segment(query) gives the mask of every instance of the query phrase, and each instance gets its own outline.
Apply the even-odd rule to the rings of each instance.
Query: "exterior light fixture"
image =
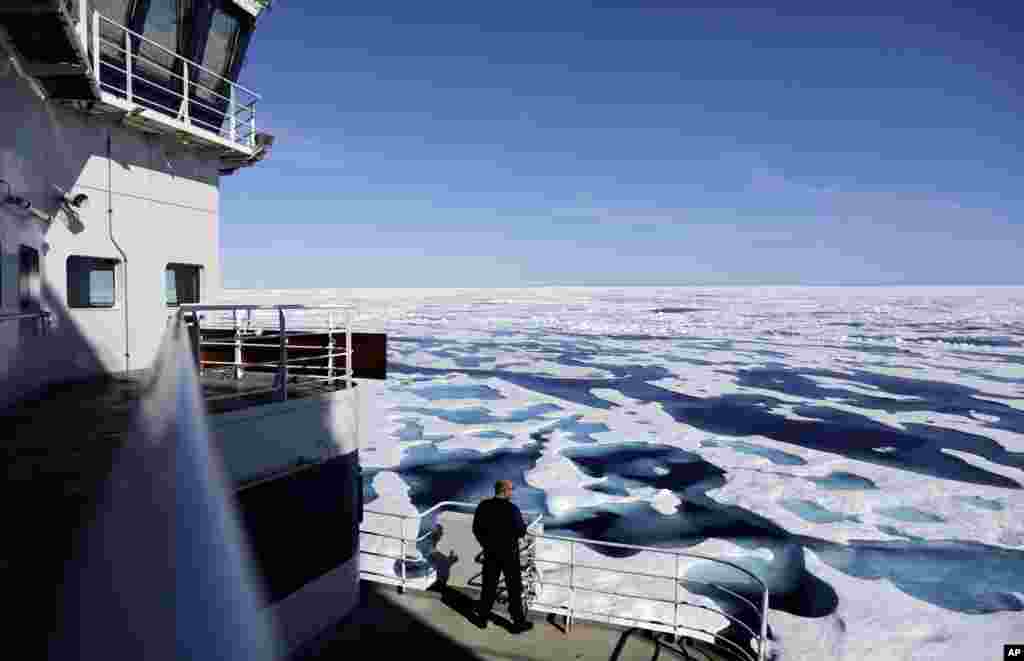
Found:
[[[64,196],[64,201],[73,208],[80,210],[87,208],[89,199],[88,194],[80,193],[72,197]]]
[[[66,226],[72,234],[80,234],[84,229],[84,225],[79,216],[78,212],[86,208],[89,199],[88,195],[81,193],[72,196],[56,185],[54,187],[58,193],[57,198],[64,212]]]

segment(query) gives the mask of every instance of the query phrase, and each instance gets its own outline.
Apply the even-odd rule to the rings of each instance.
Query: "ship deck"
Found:
[[[289,661],[329,661],[359,658],[438,658],[447,661],[479,660],[488,661],[651,661],[659,650],[665,659],[715,661],[722,658],[699,642],[686,640],[682,647],[672,645],[669,640],[656,640],[649,631],[577,621],[567,634],[560,618],[530,613],[535,628],[518,634],[510,633],[511,621],[507,614],[497,609],[487,629],[478,629],[470,619],[479,593],[469,588],[446,587],[426,592],[412,591],[399,592],[398,588],[363,580],[361,584],[361,604],[353,613],[293,655]]]
[[[7,472],[0,491],[0,497],[7,506],[6,529],[18,532],[8,536],[0,549],[0,580],[11,595],[44,631],[51,626],[52,605],[50,578],[56,583],[63,574],[64,564],[76,551],[79,531],[92,512],[126,434],[132,429],[134,412],[149,380],[149,373],[141,371],[82,382],[58,384],[26,398],[0,412],[0,453]],[[240,382],[210,373],[200,378],[205,397],[262,390],[270,386],[274,375],[250,373]],[[274,393],[262,393],[207,402],[210,414],[276,401]],[[333,389],[319,384],[290,383],[288,395],[291,400],[326,393]]]
[[[31,503],[31,507],[10,507],[9,527],[17,531],[0,552],[0,576],[28,622],[41,633],[53,630],[53,590],[62,576],[64,562],[76,552],[79,528],[89,519],[100,489],[109,474],[125,433],[131,430],[134,408],[145,389],[146,373],[58,386],[2,412],[3,429],[0,433],[7,467],[5,503]],[[652,632],[611,624],[577,620],[568,633],[557,616],[530,612],[536,628],[521,634],[510,634],[510,618],[498,611],[487,630],[478,629],[469,619],[478,593],[468,582],[478,570],[469,553],[459,553],[467,561],[448,566],[447,582],[429,591],[407,590],[401,594],[396,587],[361,580],[361,605],[350,616],[321,635],[296,655],[293,660],[352,658],[353,645],[366,654],[425,655],[441,654],[444,659],[509,659],[524,660],[652,659],[658,650],[670,652],[665,657],[710,661],[723,658],[702,642],[685,639],[681,647]],[[273,375],[253,374],[242,383],[209,374],[201,379],[205,395],[262,388]],[[274,401],[273,392],[225,401],[236,407]],[[446,518],[448,544],[463,546],[468,534]],[[289,383],[289,398],[314,395],[324,387]]]

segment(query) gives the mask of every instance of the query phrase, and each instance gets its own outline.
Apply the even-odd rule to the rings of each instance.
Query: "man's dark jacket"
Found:
[[[474,535],[486,553],[499,557],[515,557],[519,551],[518,539],[526,535],[526,526],[520,509],[507,498],[494,497],[481,502],[476,509],[473,524]]]

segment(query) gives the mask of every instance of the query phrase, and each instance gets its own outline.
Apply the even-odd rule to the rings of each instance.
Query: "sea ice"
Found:
[[[588,476],[566,453],[633,443],[649,447],[666,445],[696,454],[725,474],[702,485],[711,504],[749,514],[810,545],[833,545],[859,562],[858,545],[900,542],[904,547],[886,547],[888,577],[867,579],[834,568],[815,551],[796,543],[771,549],[730,538],[727,529],[706,540],[680,539],[678,547],[736,561],[765,574],[776,586],[788,584],[776,573],[797,566],[835,593],[836,602],[823,613],[799,615],[782,594],[769,615],[780,661],[998,658],[1003,643],[1017,639],[1021,630],[1019,575],[1006,563],[1006,594],[979,595],[988,606],[983,614],[940,605],[907,591],[923,567],[912,549],[942,541],[988,545],[976,557],[993,561],[1024,548],[1024,488],[1024,468],[1017,453],[1024,452],[1024,349],[998,340],[1024,323],[1024,288],[546,288],[526,290],[336,291],[336,299],[357,301],[360,329],[388,332],[396,371],[380,405],[382,423],[366,430],[361,459],[365,469],[379,468],[373,487],[381,496],[372,506],[413,513],[408,486],[395,471],[415,444],[434,447],[439,462],[446,451],[473,450],[498,457],[501,449],[539,446],[542,455],[522,473],[527,485],[543,492],[549,523],[586,520],[603,512],[673,522],[673,517],[704,516],[683,490]],[[827,447],[776,432],[785,429],[844,429],[881,457],[846,456],[839,442]],[[658,588],[595,574],[594,584],[651,595],[672,593],[671,569],[640,553],[627,563],[670,573]],[[613,600],[593,594],[579,603],[639,617],[671,617],[671,610],[643,600]],[[712,407],[724,403],[730,416],[764,420],[757,433],[735,436],[722,432],[733,422]],[[934,478],[925,468],[945,455],[976,471],[968,480],[951,469]],[[629,469],[649,480],[664,479],[668,466],[642,461]],[[397,436],[411,418],[423,437],[403,444]],[[588,550],[588,561],[622,567],[624,560]],[[899,448],[895,436],[872,435],[887,427],[921,446]],[[489,414],[480,423],[452,412],[478,407]],[[534,417],[515,415],[543,403],[559,407]],[[654,308],[701,308],[700,313],[656,314]],[[952,581],[970,572],[934,566]],[[572,424],[607,426],[575,435]],[[720,630],[727,622],[706,617],[709,630]],[[950,592],[969,594],[971,587],[950,583]],[[717,603],[704,595],[691,595],[697,603]],[[556,544],[545,552],[568,554]]]

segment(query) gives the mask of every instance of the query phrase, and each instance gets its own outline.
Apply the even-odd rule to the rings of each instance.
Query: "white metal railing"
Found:
[[[35,320],[39,323],[38,327],[41,335],[46,336],[49,325],[50,312],[46,311],[34,311],[36,312],[16,313],[0,314],[0,323],[11,321],[20,321]]]
[[[351,327],[352,307],[343,305],[312,305],[290,304],[265,305],[251,304],[181,304],[173,315],[179,320],[189,316],[198,338],[198,353],[205,346],[234,347],[233,361],[202,360],[200,355],[200,368],[207,366],[231,367],[236,379],[243,379],[246,367],[276,367],[276,375],[273,387],[205,397],[208,401],[276,392],[279,399],[286,400],[288,395],[289,365],[307,371],[322,371],[324,375],[302,374],[304,380],[331,383],[344,380],[347,390],[351,391],[353,384],[353,354]],[[289,358],[289,334],[307,334],[318,331],[326,332],[327,339],[322,349],[327,353]],[[230,314],[232,321],[226,323],[222,320],[207,324],[207,328],[234,329],[234,336],[228,340],[202,340],[201,328],[204,318],[198,313],[204,311]],[[301,330],[289,331],[286,312],[312,312],[326,317],[326,329],[311,328],[307,325]],[[279,359],[272,362],[243,362],[244,347],[279,349]],[[277,320],[277,333],[264,334],[253,327],[253,313],[272,313]],[[343,326],[343,349],[339,349],[335,336],[341,330],[334,325],[340,315]],[[328,362],[325,367],[304,366],[299,363],[324,359]],[[338,368],[336,361],[337,357],[345,357],[344,368]],[[302,349],[315,349],[319,347],[301,345]],[[244,320],[239,318],[239,312],[247,313]]]
[[[415,523],[417,533],[422,519],[441,509],[457,507],[466,508],[475,508],[477,504],[455,501],[441,501],[425,511],[415,515],[409,514],[399,514],[364,508],[364,512],[380,516],[392,517],[401,525],[401,532],[397,535],[359,528],[361,533],[400,541],[401,550],[399,556],[371,551],[359,551],[362,554],[400,560],[400,575],[396,581],[388,574],[366,570],[360,570],[363,577],[377,582],[394,583],[403,589],[412,584],[406,572],[407,564],[411,561],[417,561],[416,557],[407,552],[408,544],[412,543],[414,548],[420,542],[435,533],[432,529],[419,534],[415,533],[407,533],[409,523]],[[539,515],[527,524],[528,531],[537,527],[543,516]]]
[[[750,571],[733,562],[701,554],[668,549],[546,534],[535,532],[543,516],[539,516],[528,524],[528,535],[533,540],[525,545],[528,561],[524,569],[530,582],[540,584],[533,591],[524,583],[524,593],[527,597],[526,608],[565,616],[567,632],[576,619],[599,621],[612,620],[629,621],[636,627],[671,634],[676,642],[686,632],[695,633],[750,660],[764,661],[767,657],[769,590],[764,581]],[[423,518],[445,507],[475,508],[477,504],[457,501],[443,501],[418,514],[399,514],[364,508],[364,512],[397,519],[402,531],[397,535],[360,528],[360,533],[401,541],[400,555],[361,550],[359,554],[391,558],[400,561],[400,577],[361,569],[361,577],[368,580],[398,585],[402,589],[416,585],[407,577],[406,564],[418,559],[407,552],[409,542],[415,545],[433,534],[432,530],[417,534]],[[674,571],[672,576],[586,564],[577,560],[577,545],[625,549],[662,554],[673,558]],[[672,580],[675,594],[671,600],[585,586],[579,583],[577,570],[592,570],[612,573],[617,575]],[[577,592],[588,592],[636,600],[668,603],[673,605],[672,623],[618,613],[596,611],[584,608],[578,603]],[[725,586],[710,581],[682,578],[680,563],[683,559],[712,563],[730,568],[751,581],[760,594],[759,605]],[[688,601],[680,596],[681,583],[703,585],[718,590],[751,608],[758,616],[759,632],[753,629],[742,620],[722,609]],[[714,613],[749,634],[756,647],[756,654],[714,631],[678,623],[680,605]],[[569,561],[537,558],[537,544],[541,539],[569,544]],[[558,583],[545,579],[536,563],[560,565],[568,570],[569,583]],[[545,587],[560,587],[570,590],[567,603],[542,603],[538,599]],[[415,523],[416,531],[410,534],[408,523]]]
[[[104,101],[131,111],[140,108],[144,113],[146,108],[155,111],[153,118],[180,129],[189,130],[249,153],[256,149],[256,103],[261,98],[258,94],[178,54],[110,19],[94,10],[92,24],[92,66]],[[172,58],[173,66],[168,67],[142,52],[142,44]],[[160,77],[172,80],[178,89],[172,89],[139,72],[140,66],[157,71]],[[117,37],[105,36],[103,27],[110,27]],[[210,121],[209,114],[222,119],[219,124]],[[214,83],[206,84],[200,78],[213,78]],[[166,102],[159,101],[155,95],[161,95]]]

